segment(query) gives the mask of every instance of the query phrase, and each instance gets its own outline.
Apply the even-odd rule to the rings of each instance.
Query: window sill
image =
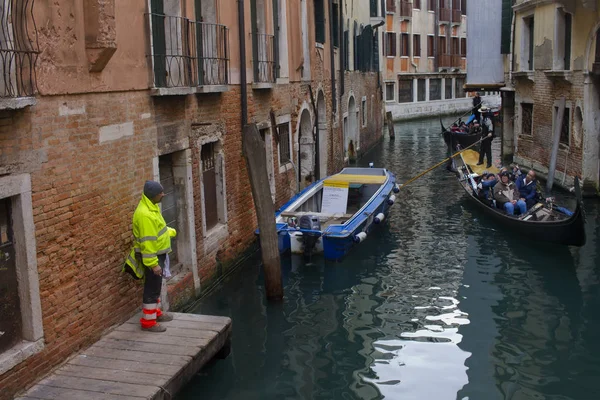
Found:
[[[16,98],[0,98],[0,110],[13,110],[22,109],[30,106],[34,106],[37,102],[35,97],[18,97]]]
[[[277,78],[276,83],[278,85],[282,85],[289,84],[289,77],[285,77],[283,78]]]
[[[213,227],[205,233],[204,238],[204,248],[205,254],[209,254],[217,250],[220,246],[221,242],[227,239],[229,235],[227,224],[218,223],[217,225]]]
[[[518,72],[513,72],[513,76],[517,78],[528,80],[532,82],[534,82],[534,71],[516,71]]]
[[[168,87],[164,88],[151,88],[151,96],[183,96],[197,93],[196,92],[196,87]]]
[[[293,166],[291,162],[287,162],[284,164],[279,166],[279,173],[286,173],[290,171],[293,171]]]
[[[196,93],[221,93],[229,91],[229,86],[227,85],[206,85],[202,86],[198,86],[196,89]]]
[[[274,88],[275,87],[275,83],[269,82],[262,82],[258,83],[253,83],[252,85],[252,89],[255,90],[270,90]]]
[[[545,74],[549,79],[561,81],[560,80],[570,83],[571,83],[572,77],[572,71],[568,70],[548,70],[543,72],[545,73]]]
[[[42,338],[34,342],[24,340],[4,352],[0,354],[0,376],[25,360],[43,350],[44,346],[44,339]]]
[[[321,42],[316,42],[315,47],[320,49],[324,49],[324,44],[320,43]]]

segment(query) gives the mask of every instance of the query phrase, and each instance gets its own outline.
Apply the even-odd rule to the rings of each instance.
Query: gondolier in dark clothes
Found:
[[[476,92],[476,95],[473,99],[473,103],[472,114],[475,115],[475,119],[479,121],[481,121],[481,115],[479,111],[480,108],[482,104],[482,100],[479,92]]]
[[[493,123],[491,119],[490,113],[490,109],[486,106],[482,106],[479,110],[481,114],[483,119],[482,124],[482,139],[480,147],[480,151],[478,166],[483,164],[484,157],[487,157],[487,163],[486,167],[489,168],[492,166],[492,151],[491,147],[492,141],[494,137],[494,128]]]

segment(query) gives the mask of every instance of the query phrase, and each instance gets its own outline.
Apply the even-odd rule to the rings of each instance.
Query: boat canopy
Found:
[[[339,174],[335,174],[324,180],[324,183],[332,185],[348,183],[349,184],[382,184],[386,182],[388,176],[382,175],[361,175]]]

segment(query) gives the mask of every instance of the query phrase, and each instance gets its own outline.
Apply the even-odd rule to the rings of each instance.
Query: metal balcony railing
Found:
[[[32,96],[37,92],[36,77],[36,64],[39,53],[37,30],[34,19],[33,12],[34,0],[0,0],[0,98],[15,98]]]
[[[411,2],[405,1],[401,1],[400,4],[400,16],[403,17],[412,17],[413,4]]]
[[[452,23],[460,24],[461,22],[462,14],[461,10],[453,9],[452,12]]]
[[[451,22],[451,16],[452,18],[451,12],[452,10],[448,8],[440,8],[439,11],[439,22],[442,23],[447,23]]]
[[[275,39],[274,35],[258,33],[254,33],[253,44],[253,55],[254,81],[257,83],[276,83]]]
[[[229,57],[228,28],[223,25],[192,21],[188,18],[152,13],[149,15],[152,38],[152,55],[154,70],[154,87],[160,88],[177,87],[191,87],[209,85],[225,85],[229,83]]]

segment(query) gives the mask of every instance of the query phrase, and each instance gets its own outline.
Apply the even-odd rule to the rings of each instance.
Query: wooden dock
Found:
[[[140,313],[115,329],[89,348],[72,358],[17,399],[25,400],[34,399],[95,400],[152,399],[169,400],[213,357],[228,350],[231,334],[231,318],[178,313],[173,313],[174,321],[163,323],[167,327],[167,331],[163,333],[142,332],[139,325]]]

